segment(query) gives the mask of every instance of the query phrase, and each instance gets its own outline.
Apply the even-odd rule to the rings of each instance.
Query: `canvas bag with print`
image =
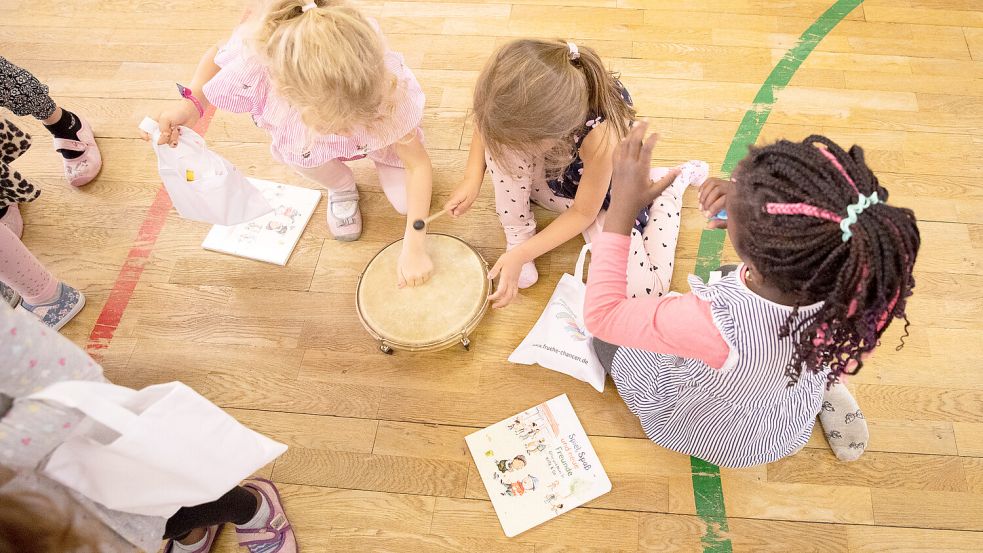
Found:
[[[284,452],[286,446],[251,430],[180,381],[150,386],[139,391],[103,382],[66,381],[56,383],[27,398],[54,402],[80,411],[87,416],[68,439],[54,450],[42,471],[48,477],[113,510],[150,516],[170,517],[181,507],[198,505],[214,501]]]
[[[528,365],[535,364],[571,376],[589,384],[599,392],[603,392],[605,381],[605,372],[590,344],[590,336],[584,323],[583,306],[586,293],[586,287],[583,277],[586,255],[590,248],[588,243],[582,249],[577,262],[574,275],[563,274],[546,308],[530,332],[509,358],[509,362]]]
[[[260,192],[227,160],[208,149],[203,138],[190,128],[182,127],[177,146],[173,148],[166,144],[159,145],[160,130],[157,122],[145,117],[139,128],[151,136],[151,143],[157,155],[159,174],[176,210],[181,217],[192,220],[226,226],[235,225],[253,220],[274,210]]]

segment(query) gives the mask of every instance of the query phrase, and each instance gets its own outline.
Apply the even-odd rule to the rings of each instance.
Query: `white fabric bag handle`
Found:
[[[160,135],[160,128],[158,122],[149,117],[144,117],[138,128],[152,136],[151,144],[156,153],[160,156],[160,150],[161,146],[158,142]],[[190,128],[181,126],[186,132],[182,132],[181,137],[186,140],[182,141],[186,144],[190,141],[196,149],[200,149],[204,148],[204,139]],[[174,148],[174,154],[179,158],[186,157],[190,152],[185,148]]]
[[[587,252],[591,251],[591,244],[587,242],[583,247],[579,255],[575,269],[574,277],[580,282],[583,282],[583,277],[586,260]]]
[[[149,117],[145,117],[138,126],[141,131],[145,132],[151,136],[150,143],[156,154],[159,154],[159,146],[158,142],[160,135],[160,128],[158,122]]]
[[[51,385],[39,392],[30,395],[25,399],[51,401],[78,410],[95,421],[120,434],[124,434],[140,419],[137,415],[119,404],[135,397],[137,391],[107,383],[84,381],[62,381]]]

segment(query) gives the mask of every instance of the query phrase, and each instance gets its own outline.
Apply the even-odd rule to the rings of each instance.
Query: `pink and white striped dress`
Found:
[[[397,80],[395,105],[391,114],[369,128],[359,128],[349,136],[331,135],[317,135],[310,133],[302,121],[300,113],[275,93],[268,71],[257,54],[251,51],[246,43],[246,29],[240,25],[215,56],[215,62],[222,70],[204,86],[205,97],[217,108],[237,113],[249,113],[256,125],[268,132],[272,138],[271,150],[274,158],[288,165],[303,168],[318,167],[334,159],[348,161],[369,157],[378,162],[399,167],[403,167],[392,145],[415,130],[422,136],[420,129],[425,98],[422,88],[400,54],[386,49],[384,57],[386,68]]]

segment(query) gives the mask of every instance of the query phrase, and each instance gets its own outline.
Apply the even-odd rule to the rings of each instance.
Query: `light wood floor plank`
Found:
[[[562,273],[571,271],[580,246],[576,240],[536,260],[542,278],[507,310],[490,312],[472,337],[473,348],[418,355],[383,356],[354,313],[354,288],[365,265],[383,246],[400,237],[403,220],[384,197],[370,161],[353,162],[366,227],[361,242],[345,245],[329,238],[323,200],[289,263],[283,268],[201,250],[209,226],[168,215],[110,345],[97,352],[109,378],[132,388],[181,379],[248,425],[290,445],[287,455],[258,472],[277,481],[302,547],[307,551],[590,553],[621,551],[700,551],[706,527],[696,511],[689,458],[650,443],[609,382],[604,394],[561,374],[504,361],[538,317]],[[983,189],[983,6],[976,0],[867,0],[839,23],[803,63],[777,101],[757,143],[824,134],[846,146],[859,144],[894,205],[915,209],[923,240],[909,312],[910,334],[899,352],[900,320],[885,335],[882,346],[850,383],[872,429],[868,452],[853,464],[836,461],[818,427],[803,452],[766,467],[720,471],[733,552],[966,552],[983,550],[983,385],[977,375],[983,356]],[[441,205],[462,180],[473,129],[470,113],[474,83],[489,54],[509,40],[526,36],[561,37],[596,49],[632,92],[639,114],[663,135],[653,162],[662,166],[702,158],[717,172],[741,121],[775,64],[832,2],[828,0],[700,0],[672,3],[656,0],[371,0],[357,2],[381,27],[420,80],[427,97],[422,124],[435,169],[433,206]],[[35,138],[34,149],[14,165],[44,190],[40,200],[24,207],[26,243],[55,274],[85,291],[89,306],[61,332],[76,343],[85,344],[160,187],[151,147],[138,139],[137,122],[174,100],[173,83],[189,80],[199,54],[227,37],[246,7],[242,1],[140,0],[0,0],[3,55],[37,73],[61,104],[91,120],[107,163],[99,179],[81,190],[66,186],[49,134],[32,118],[20,118]],[[505,538],[465,445],[465,435],[560,393],[568,394],[615,486],[610,494],[514,539]],[[243,115],[218,113],[207,134],[209,145],[247,174],[311,188],[317,187],[273,159],[266,134]],[[457,220],[441,219],[433,229],[462,237],[493,264],[506,245],[494,211],[492,187],[487,179],[472,212]],[[672,289],[686,293],[703,225],[694,190],[686,193]],[[238,551],[228,528],[215,550]],[[535,210],[541,227],[556,216]],[[722,261],[739,259],[728,242]]]

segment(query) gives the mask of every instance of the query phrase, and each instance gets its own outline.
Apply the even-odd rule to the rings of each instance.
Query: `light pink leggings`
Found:
[[[58,281],[27,248],[19,238],[24,226],[15,205],[9,207],[8,214],[0,222],[0,272],[0,281],[8,285],[21,295],[27,303],[35,304],[44,302],[51,299],[57,291]]]
[[[633,297],[660,296],[668,292],[673,270],[673,263],[680,226],[680,217],[683,192],[687,185],[699,185],[707,178],[708,170],[704,162],[691,161],[681,165],[682,173],[666,191],[652,203],[649,209],[649,221],[642,234],[632,229],[630,263],[627,271],[629,295]],[[530,205],[532,201],[551,211],[562,212],[573,206],[573,200],[556,196],[547,184],[542,162],[538,160],[521,159],[509,164],[514,166],[512,171],[505,170],[486,150],[485,160],[495,187],[496,210],[505,231],[507,246],[511,248],[526,241],[536,233],[536,221]],[[593,224],[582,234],[588,243],[602,231],[606,211],[602,210]],[[658,181],[671,169],[656,168],[651,170],[651,178]]]
[[[351,169],[342,161],[335,159],[320,166],[312,168],[292,167],[300,174],[333,192],[353,191],[357,189],[354,175]],[[390,165],[373,159],[379,178],[380,184],[386,196],[398,213],[406,215],[407,210],[406,168]]]

